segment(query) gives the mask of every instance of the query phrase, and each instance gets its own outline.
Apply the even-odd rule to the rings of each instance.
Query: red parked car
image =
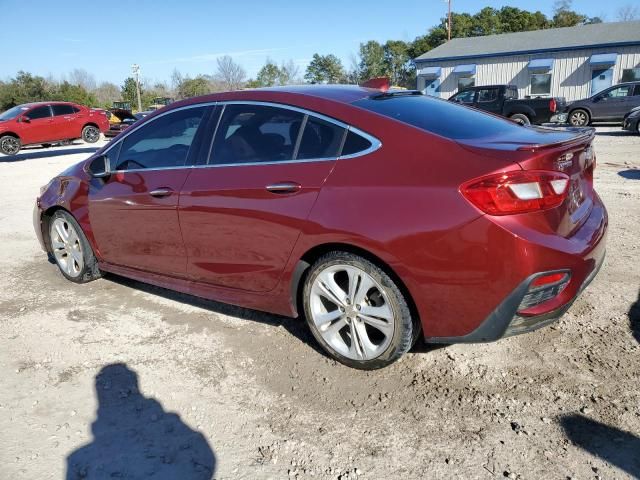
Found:
[[[104,111],[88,108],[84,106],[67,102],[39,102],[19,105],[0,114],[0,152],[9,155],[16,155],[22,146],[36,144],[48,144],[60,141],[67,141],[82,138],[85,142],[94,143],[99,140],[101,132],[106,132],[109,128],[109,123]]]
[[[594,155],[592,130],[525,127],[485,113],[409,91],[391,92],[348,86],[301,86],[217,94],[174,103],[136,123],[109,145],[44,186],[34,212],[35,229],[44,249],[54,258],[65,278],[84,283],[109,272],[190,294],[293,317],[303,313],[314,336],[330,355],[351,367],[370,369],[386,366],[408,351],[420,334],[430,343],[485,342],[539,328],[559,318],[596,274],[604,258],[608,213],[593,187]]]

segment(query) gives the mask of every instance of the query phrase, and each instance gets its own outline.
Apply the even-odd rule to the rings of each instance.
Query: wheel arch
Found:
[[[82,132],[86,127],[91,126],[96,128],[100,131],[101,131],[99,126],[96,122],[92,121],[87,121],[87,122],[83,124],[81,131],[82,134]]]
[[[55,212],[62,210],[70,215],[75,218],[75,216],[68,210],[62,206],[57,204],[51,206],[42,212],[40,220],[42,238],[46,249],[49,254],[51,253],[50,248],[49,223]]]
[[[20,140],[21,140],[21,136],[16,133],[12,131],[5,131],[0,134],[0,137],[7,136],[12,136]]]
[[[409,289],[406,284],[393,268],[384,260],[367,249],[349,243],[337,242],[332,242],[313,246],[302,255],[295,266],[292,276],[291,283],[291,303],[297,316],[304,312],[302,301],[302,295],[305,281],[310,269],[314,262],[325,254],[334,251],[341,251],[354,254],[360,256],[373,263],[385,272],[396,284],[405,298],[409,307],[415,328],[420,329],[422,325],[417,308]]]

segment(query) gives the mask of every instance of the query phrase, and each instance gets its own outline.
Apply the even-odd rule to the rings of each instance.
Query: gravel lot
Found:
[[[0,379],[0,477],[9,479],[86,478],[326,478],[339,479],[444,478],[603,479],[640,477],[640,137],[622,133],[617,126],[598,128],[596,185],[610,212],[608,258],[599,276],[559,322],[538,332],[486,345],[459,345],[442,348],[420,346],[393,367],[373,372],[352,371],[320,353],[302,322],[197,299],[113,276],[82,286],[67,282],[39,249],[31,225],[32,204],[41,186],[62,169],[88,156],[96,147],[82,144],[48,149],[30,149],[13,158],[0,157],[3,208],[0,212]]]

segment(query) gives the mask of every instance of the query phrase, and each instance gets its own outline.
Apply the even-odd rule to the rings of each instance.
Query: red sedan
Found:
[[[593,186],[595,159],[591,129],[554,130],[520,126],[510,121],[412,91],[390,92],[348,86],[303,86],[216,94],[175,103],[135,124],[97,153],[43,186],[34,214],[35,228],[42,245],[70,281],[87,282],[107,271],[170,289],[287,316],[304,315],[315,338],[332,357],[352,367],[370,369],[386,366],[407,352],[420,334],[430,343],[485,342],[537,329],[559,318],[594,277],[604,259],[607,213]]]
[[[39,102],[19,105],[0,114],[0,152],[10,156],[18,153],[22,146],[36,144],[45,144],[82,138],[85,142],[94,143],[99,140],[101,132],[106,132],[109,128],[109,123],[104,111],[66,102]]]

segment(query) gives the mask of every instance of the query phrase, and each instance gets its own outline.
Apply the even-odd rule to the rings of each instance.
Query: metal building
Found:
[[[640,80],[640,21],[607,23],[478,37],[456,38],[416,58],[418,88],[432,95],[447,98],[466,86],[500,84],[512,84],[517,86],[520,96],[561,96],[570,101],[587,97],[609,86],[625,81]]]

